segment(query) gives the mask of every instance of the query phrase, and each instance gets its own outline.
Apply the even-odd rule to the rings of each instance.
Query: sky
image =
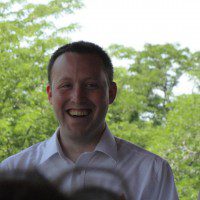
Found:
[[[192,51],[196,51],[200,49],[200,0],[82,0],[85,5],[81,10],[76,12],[72,19],[81,25],[81,29],[71,35],[73,40],[85,40],[94,42],[104,47],[108,47],[111,43],[115,43],[133,47],[137,50],[141,49],[145,43],[157,44],[172,43],[180,43],[182,47],[189,47]]]
[[[189,47],[191,51],[200,51],[200,0],[83,0],[84,6],[83,8],[75,12],[75,15],[69,16],[65,19],[65,22],[76,22],[81,26],[80,30],[75,32],[70,35],[73,41],[84,40],[96,43],[105,48],[114,43],[132,47],[137,50],[141,50],[145,43],[157,44],[174,43],[179,43],[183,47]],[[195,92],[194,82],[190,80],[189,76],[183,75],[179,80],[179,84],[174,89],[174,94],[178,95]],[[113,63],[117,65],[114,60]]]

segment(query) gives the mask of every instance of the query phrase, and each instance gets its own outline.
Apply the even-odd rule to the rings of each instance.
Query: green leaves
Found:
[[[199,189],[200,185],[199,176],[200,178],[200,165],[199,167],[200,159],[200,154],[199,156],[200,149],[199,145],[200,141],[200,106],[199,108],[200,102],[200,94],[193,94],[191,95],[184,95],[177,98],[177,100],[172,103],[170,107],[174,108],[170,110],[167,116],[167,123],[165,133],[169,135],[171,139],[171,143],[166,150],[169,152],[168,157],[172,162],[177,164],[174,165],[174,170],[177,175],[176,178],[178,183],[178,188],[180,192],[180,199],[190,199],[192,195],[193,197],[197,197],[197,194],[191,194],[191,192]],[[190,183],[190,188],[188,187],[188,183]]]
[[[161,45],[157,45],[145,44],[143,51],[136,51],[129,47],[125,47],[120,45],[111,45],[109,49],[111,51],[111,55],[119,59],[128,59],[130,64],[127,74],[129,75],[128,79],[129,91],[132,91],[132,97],[134,107],[140,108],[136,111],[139,113],[140,118],[144,118],[144,113],[149,114],[148,120],[153,120],[155,125],[161,125],[165,120],[167,112],[167,108],[166,105],[172,100],[170,100],[173,96],[173,88],[177,85],[179,77],[187,70],[189,64],[191,64],[191,54],[187,48],[183,49],[176,45],[169,44]],[[136,102],[140,102],[140,105],[134,105]],[[134,109],[130,108],[135,112],[135,108]]]

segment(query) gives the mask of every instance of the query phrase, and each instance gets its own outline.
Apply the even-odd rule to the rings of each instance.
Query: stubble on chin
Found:
[[[105,121],[102,127],[101,127],[95,131],[94,132],[94,128],[92,131],[88,129],[88,130],[86,129],[84,130],[80,128],[79,130],[77,127],[70,128],[65,124],[66,125],[62,125],[60,122],[60,139],[66,142],[68,142],[83,146],[84,145],[88,145],[92,144],[96,145],[99,141],[102,135],[105,130],[106,126]]]

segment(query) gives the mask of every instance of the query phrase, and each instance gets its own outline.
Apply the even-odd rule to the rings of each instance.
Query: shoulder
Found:
[[[131,154],[137,156],[144,157],[148,157],[154,159],[155,157],[159,159],[163,159],[157,155],[134,144],[130,142],[117,137],[115,137],[115,138],[117,145],[118,152],[124,154],[130,155]]]
[[[40,160],[45,147],[48,140],[45,140],[45,141],[37,143],[26,149],[25,149],[18,153],[9,157],[3,161],[2,162],[0,165],[0,169],[24,169],[32,167],[34,167]]]
[[[133,166],[137,168],[137,167],[144,170],[145,171],[151,171],[151,170],[155,172],[155,174],[159,174],[159,171],[164,168],[169,166],[168,162],[166,160],[159,156],[134,144],[120,138],[115,137],[116,143],[117,143],[117,147],[119,163],[128,165],[129,166]]]
[[[122,139],[115,137],[117,145],[118,158],[117,167],[129,184],[130,189],[137,188],[138,199],[141,199],[141,195],[146,196],[150,197],[147,199],[178,199],[178,197],[175,186],[174,181],[173,173],[167,161],[159,156],[140,147],[136,145]]]
[[[162,177],[167,175],[169,178],[173,174],[170,166],[167,161],[163,158],[157,155],[138,146],[132,143],[116,137],[115,138],[117,144],[118,154],[118,167],[124,171],[127,170],[131,173],[134,172],[134,174],[138,174],[139,177],[140,173],[143,177],[145,173],[146,175],[147,176],[151,176],[153,180],[158,181]]]

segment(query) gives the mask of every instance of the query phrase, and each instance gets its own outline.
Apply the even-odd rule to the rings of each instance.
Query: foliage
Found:
[[[192,77],[195,77],[196,86],[198,89],[199,92],[200,90],[200,51],[196,51],[198,52],[194,52],[192,55],[191,61],[192,63],[188,71],[188,73],[192,75]]]
[[[194,193],[200,188],[200,164],[199,166],[200,160],[200,145],[199,147],[200,139],[200,95],[194,95],[187,95],[179,97],[172,105],[173,110],[168,113],[168,117],[166,130],[166,134],[169,134],[169,137],[171,137],[172,147],[171,149],[168,149],[168,157],[173,163],[177,163],[174,166],[175,173],[178,173],[177,180],[180,184],[178,187],[181,195],[180,198],[183,199],[190,199],[188,198],[196,199],[198,195]],[[189,183],[190,189],[188,186]],[[193,192],[193,194],[190,193]]]
[[[130,48],[131,47],[126,48],[122,46],[117,45],[111,45],[109,49],[112,55],[120,59],[124,56],[125,59],[129,59],[131,63],[129,69],[129,81],[128,85],[132,95],[133,102],[130,104],[133,111],[133,114],[131,111],[130,121],[135,121],[135,115],[146,120],[148,119],[153,120],[155,125],[159,125],[166,119],[167,109],[166,105],[170,102],[170,97],[173,96],[172,92],[173,88],[177,85],[179,77],[183,74],[184,70],[187,70],[191,56],[188,48],[181,49],[178,45],[167,44],[163,45],[156,45],[146,44],[143,50],[138,52]],[[140,102],[140,105],[137,103]]]
[[[164,157],[170,162],[172,167],[175,174],[175,179],[177,183],[180,199],[197,199],[197,192],[200,186],[200,164],[200,149],[199,145],[200,141],[200,94],[192,94],[190,95],[184,95],[180,96],[175,100],[169,104],[170,110],[167,115],[167,122],[165,126],[160,127],[153,133],[152,138],[151,144],[148,148],[152,151],[159,154]]]

